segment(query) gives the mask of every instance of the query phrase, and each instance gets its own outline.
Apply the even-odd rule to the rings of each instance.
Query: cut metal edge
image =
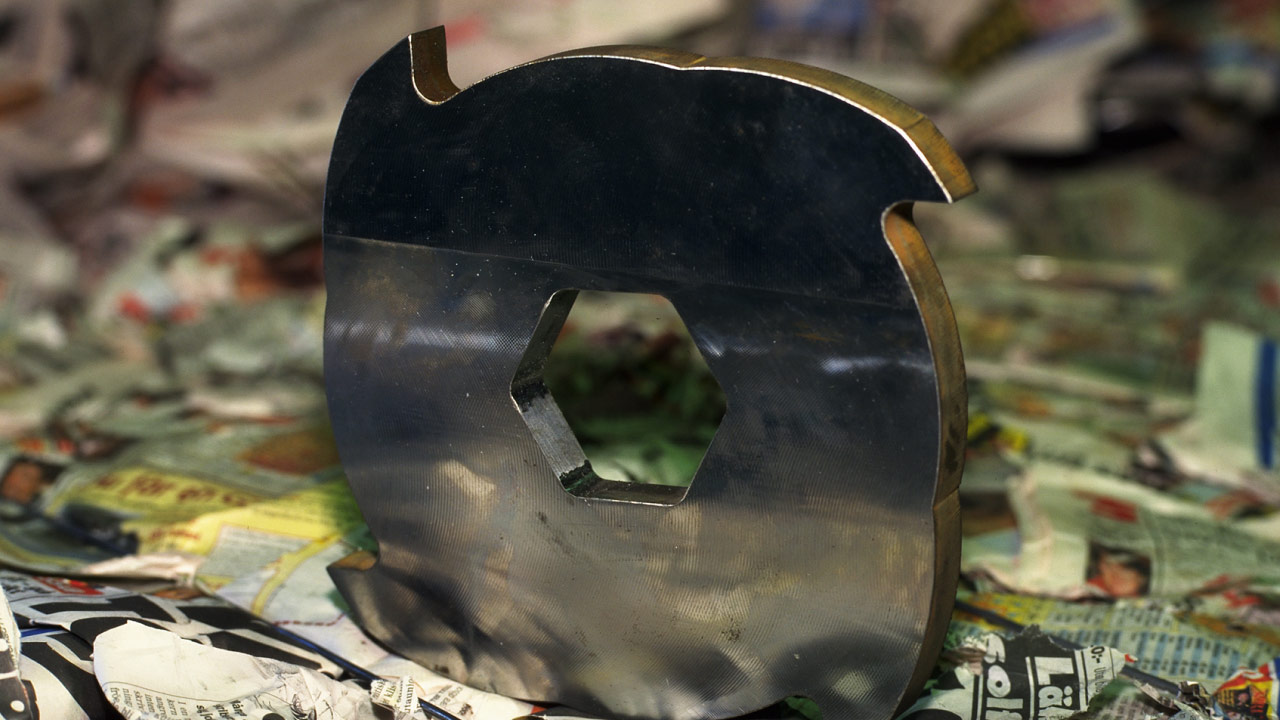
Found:
[[[408,35],[411,70],[411,83],[419,98],[431,105],[441,104],[461,91],[449,76],[447,68],[447,55],[444,26],[438,26]]]
[[[935,545],[933,563],[934,579],[927,624],[916,666],[894,713],[895,718],[915,702],[940,653],[952,612],[959,578],[960,544],[959,486],[963,472],[967,432],[967,390],[963,354],[954,314],[939,272],[911,214],[912,203],[902,203],[887,210],[883,218],[884,234],[898,259],[920,312],[933,359],[938,392],[939,436],[938,476],[936,480],[933,513]]]

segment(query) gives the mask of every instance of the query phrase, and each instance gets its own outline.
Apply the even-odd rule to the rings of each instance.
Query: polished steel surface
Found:
[[[812,697],[829,718],[887,718],[914,695],[933,663],[953,598],[959,545],[956,498],[965,431],[963,368],[946,294],[910,218],[910,201],[949,201],[974,189],[961,164],[926,119],[888,96],[832,73],[778,61],[709,58],[644,48],[603,48],[560,55],[506,71],[459,92],[445,74],[442,33],[416,33],[377,61],[355,85],[334,146],[325,204],[326,380],[334,429],[351,486],[379,546],[377,557],[356,557],[330,570],[359,623],[392,648],[470,685],[610,716],[682,719],[734,716],[794,694]],[[728,399],[723,421],[686,495],[591,481],[575,440],[563,436],[538,372],[574,289],[662,294],[675,305]]]

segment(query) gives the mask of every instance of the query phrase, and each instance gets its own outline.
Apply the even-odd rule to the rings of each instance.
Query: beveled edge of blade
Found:
[[[903,203],[886,210],[883,221],[884,233],[902,267],[922,318],[933,359],[938,391],[939,437],[938,477],[936,481],[933,511],[935,543],[933,588],[929,616],[917,664],[894,715],[898,715],[914,702],[930,673],[941,650],[952,612],[959,578],[961,530],[959,509],[959,486],[963,472],[967,435],[967,390],[963,354],[954,314],[939,272],[913,220],[911,203]]]
[[[411,69],[411,83],[416,93],[423,101],[434,105],[441,104],[461,91],[448,75],[445,30],[442,25],[408,35]]]

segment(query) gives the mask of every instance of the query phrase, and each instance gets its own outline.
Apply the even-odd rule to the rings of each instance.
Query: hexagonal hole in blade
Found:
[[[565,290],[555,294],[548,303],[512,386],[512,395],[544,453],[567,491],[583,497],[655,504],[674,504],[683,498],[725,412],[725,397],[674,306],[664,297],[654,294]]]

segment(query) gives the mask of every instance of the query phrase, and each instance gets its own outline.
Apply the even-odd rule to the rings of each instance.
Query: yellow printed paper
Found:
[[[275,499],[203,515],[184,522],[170,524],[135,522],[128,526],[139,533],[140,552],[180,552],[206,557],[196,575],[207,587],[217,587],[236,577],[252,572],[304,547],[319,539],[343,534],[363,521],[344,478],[336,479]]]
[[[90,506],[116,512],[127,518],[135,518],[152,524],[178,522],[213,512],[246,506],[261,500],[263,496],[194,477],[159,471],[145,467],[132,467],[113,471],[101,476],[89,484],[58,496],[50,505],[49,510],[55,511],[72,504]]]

